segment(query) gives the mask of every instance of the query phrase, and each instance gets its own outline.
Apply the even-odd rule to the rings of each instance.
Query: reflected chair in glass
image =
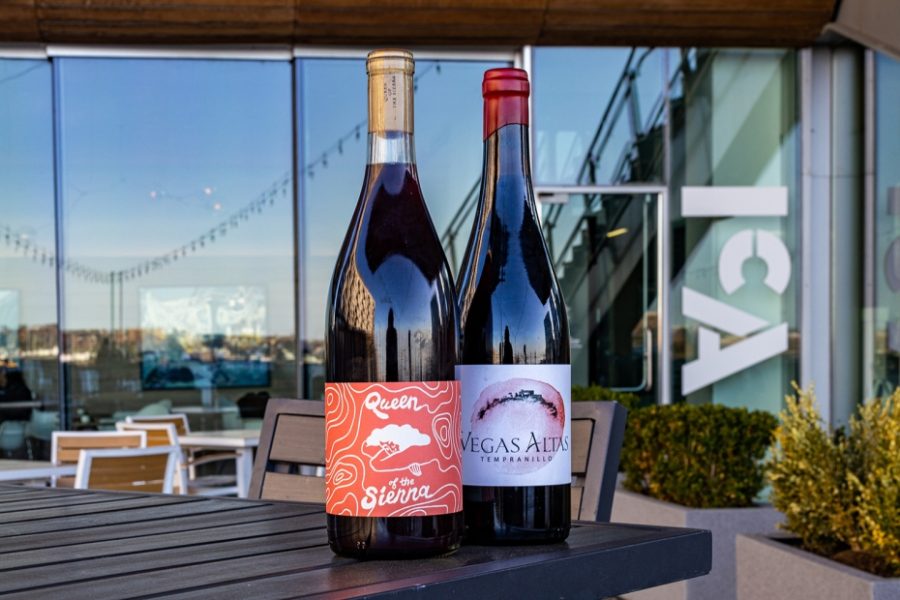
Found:
[[[623,406],[615,402],[599,401],[581,401],[572,403],[572,463],[573,477],[571,501],[573,520],[609,522],[617,479],[620,451],[623,442],[627,411]]]
[[[94,449],[130,449],[147,447],[147,438],[144,432],[53,431],[51,435],[51,462],[55,465],[77,464],[81,450]],[[51,487],[74,487],[74,477],[67,476],[65,477],[51,477]]]
[[[60,428],[60,416],[58,411],[44,411],[34,409],[31,413],[31,417],[26,427],[26,443],[28,446],[29,457],[34,458],[36,454],[39,456],[45,456],[47,445],[51,443],[52,433]],[[40,451],[36,453],[34,447],[34,441],[38,442],[37,446]]]
[[[274,398],[268,401],[260,437],[260,442],[253,470],[249,494],[249,498],[324,503],[325,498],[324,479],[324,432],[324,403],[319,401]]]
[[[124,449],[102,449],[80,450],[74,486],[77,489],[97,489],[121,491],[134,491],[164,493],[171,494],[180,450],[174,446],[157,446],[148,448]]]
[[[237,495],[236,479],[234,475],[222,475],[200,476],[193,478],[189,476],[192,467],[217,460],[223,460],[213,455],[200,457],[197,462],[192,462],[190,458],[184,454],[180,444],[176,426],[172,423],[139,423],[117,422],[116,427],[118,431],[142,431],[147,434],[147,447],[164,446],[173,446],[178,448],[179,458],[175,479],[175,486],[180,494],[212,496]],[[234,455],[227,455],[225,459],[234,461]]]
[[[0,452],[6,457],[11,456],[21,449],[25,445],[26,431],[26,422],[22,421],[8,420],[0,423]]]

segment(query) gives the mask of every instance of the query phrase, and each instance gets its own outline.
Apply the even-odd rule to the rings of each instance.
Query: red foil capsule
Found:
[[[485,71],[482,87],[484,102],[484,139],[488,138],[498,129],[509,124],[529,125],[528,99],[530,92],[530,87],[526,70],[512,68],[498,68]]]

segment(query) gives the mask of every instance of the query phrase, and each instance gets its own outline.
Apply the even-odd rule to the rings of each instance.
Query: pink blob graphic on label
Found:
[[[561,446],[565,424],[565,410],[562,395],[552,386],[544,382],[523,378],[515,378],[487,385],[481,392],[470,417],[472,435],[476,438],[483,456],[488,456],[498,471],[513,474],[531,473],[548,465]]]

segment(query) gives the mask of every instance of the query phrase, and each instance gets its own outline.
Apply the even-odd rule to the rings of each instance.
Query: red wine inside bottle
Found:
[[[362,191],[335,268],[327,308],[326,341],[326,506],[329,544],[336,554],[361,558],[402,558],[442,554],[458,549],[463,528],[459,436],[459,390],[453,374],[458,354],[458,320],[451,273],[421,194],[414,158],[412,134],[412,55],[406,51],[377,51],[369,54],[369,158]]]
[[[516,543],[561,541],[567,537],[570,529],[571,459],[571,383],[568,323],[563,301],[537,217],[531,181],[528,151],[528,82],[526,73],[518,69],[497,69],[486,71],[483,86],[485,105],[484,167],[479,207],[459,277],[458,294],[463,352],[456,373],[461,385],[465,540],[474,543]]]

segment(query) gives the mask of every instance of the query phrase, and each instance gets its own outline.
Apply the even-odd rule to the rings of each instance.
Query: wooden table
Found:
[[[383,597],[398,598],[600,598],[706,574],[711,567],[711,537],[708,531],[631,525],[576,523],[567,542],[553,545],[492,547],[466,546],[448,557],[424,560],[359,562],[334,556],[327,546],[323,506],[243,500],[19,487],[0,484],[0,597],[18,598],[84,600],[165,596],[170,599],[321,598]]]
[[[76,476],[77,465],[55,465],[49,462],[42,461],[12,460],[0,459],[0,481],[15,481],[39,479],[49,479],[53,477],[72,476]]]
[[[239,498],[246,498],[248,494],[253,466],[253,451],[259,444],[260,429],[247,429],[245,430],[232,430],[198,431],[179,436],[179,442],[182,447],[198,450],[228,450],[236,452],[236,473],[237,493]]]

